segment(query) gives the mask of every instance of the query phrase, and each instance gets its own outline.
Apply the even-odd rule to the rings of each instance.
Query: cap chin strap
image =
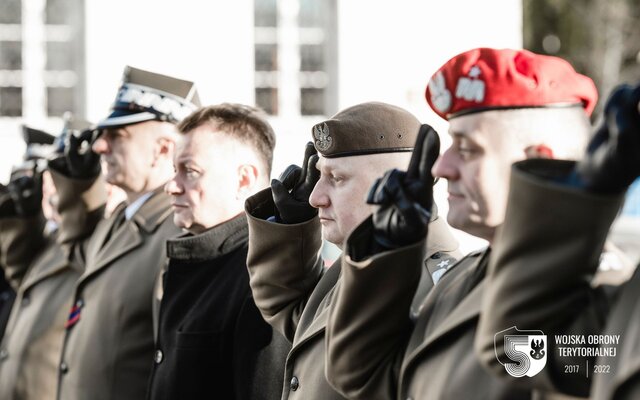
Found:
[[[328,158],[335,158],[344,157],[365,155],[385,153],[405,152],[409,152],[413,151],[413,147],[399,147],[395,148],[391,148],[371,149],[363,149],[344,152],[329,154],[331,155],[326,155],[321,152],[319,152],[323,157]]]

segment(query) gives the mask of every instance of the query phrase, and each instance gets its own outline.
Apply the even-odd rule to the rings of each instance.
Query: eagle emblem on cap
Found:
[[[330,134],[329,129],[326,123],[322,123],[314,126],[314,138],[316,139],[315,144],[316,148],[320,151],[325,151],[329,149],[332,144],[333,140]]]
[[[444,113],[448,111],[451,107],[452,103],[452,99],[451,92],[447,89],[445,80],[444,76],[442,72],[439,72],[433,76],[428,85],[431,95],[431,102],[438,112]]]
[[[486,87],[485,82],[479,78],[481,71],[478,66],[474,65],[468,73],[469,77],[460,77],[456,89],[456,98],[461,98],[465,100],[480,103],[484,102]]]

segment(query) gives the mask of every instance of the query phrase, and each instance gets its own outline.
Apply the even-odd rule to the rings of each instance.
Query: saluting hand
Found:
[[[97,135],[97,131],[93,130],[84,130],[77,136],[71,131],[67,131],[64,140],[64,154],[47,162],[51,168],[63,174],[76,179],[86,179],[95,178],[101,171],[99,154],[93,152],[91,147]]]
[[[77,137],[71,132],[67,135],[65,146],[65,156],[69,171],[71,177],[82,179],[94,178],[99,174],[101,169],[100,164],[100,155],[94,152],[91,147],[96,137],[96,130],[83,130]]]
[[[309,203],[309,197],[320,177],[320,173],[316,167],[318,160],[317,152],[311,142],[306,144],[304,160],[301,168],[295,165],[289,165],[276,181],[274,178],[271,182],[272,195],[278,214],[275,218],[280,222],[291,224],[300,223],[308,220],[317,215],[317,209],[313,208]]]
[[[592,191],[602,193],[618,193],[624,191],[640,174],[640,86],[621,85],[614,90],[605,106],[603,123],[597,130],[588,147],[585,157],[577,165],[576,172],[586,188]]]
[[[434,179],[431,173],[431,169],[439,154],[440,144],[438,134],[431,126],[424,124],[420,129],[407,172],[400,171],[396,169],[386,172],[384,176],[376,181],[368,194],[367,203],[381,205],[373,214],[374,236],[375,242],[384,249],[392,249],[418,242],[426,237],[433,203],[433,189]]]

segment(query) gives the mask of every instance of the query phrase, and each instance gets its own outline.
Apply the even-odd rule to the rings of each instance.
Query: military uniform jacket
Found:
[[[504,368],[497,362],[492,343],[495,332],[517,325],[519,329],[540,329],[548,336],[547,365],[538,375],[525,381],[530,386],[557,390],[570,394],[585,394],[591,382],[590,398],[601,400],[608,399],[640,399],[640,322],[640,276],[637,269],[629,282],[614,289],[612,297],[610,291],[592,287],[590,280],[596,271],[601,250],[611,224],[623,200],[623,195],[597,195],[552,182],[555,177],[563,177],[573,169],[574,163],[548,160],[533,160],[515,164],[512,173],[506,222],[499,233],[496,243],[496,254],[487,274],[492,288],[485,294],[484,307],[492,311],[481,322],[475,348],[485,364],[499,376],[505,376]],[[558,357],[554,339],[555,335],[621,335],[616,357],[604,357],[597,359]],[[580,373],[566,374],[564,365],[578,364],[585,369],[587,359],[590,365],[589,382],[583,368]],[[608,373],[594,373],[594,364],[608,365]]]
[[[71,297],[76,280],[82,273],[82,268],[77,262],[77,255],[83,242],[90,234],[102,217],[106,198],[103,181],[99,179],[84,188],[85,195],[81,198],[72,199],[59,196],[59,209],[63,212],[71,212],[78,216],[76,223],[50,235],[43,235],[44,219],[40,216],[29,218],[14,218],[3,222],[0,235],[1,247],[17,249],[20,244],[13,241],[25,241],[30,250],[29,254],[17,252],[12,253],[12,261],[7,267],[7,271],[16,287],[17,297],[11,312],[7,330],[0,346],[0,399],[40,400],[55,399],[58,385],[58,372],[64,327],[71,304]],[[43,237],[45,241],[40,241],[38,237]]]
[[[154,336],[152,316],[153,291],[159,272],[166,264],[165,241],[180,232],[173,223],[169,197],[159,188],[128,221],[124,220],[124,205],[117,208],[110,217],[98,225],[90,240],[83,258],[85,271],[78,281],[73,294],[73,305],[70,313],[64,338],[60,369],[59,400],[99,400],[103,399],[124,400],[139,400],[145,397],[154,351]],[[124,222],[116,228],[117,220]]]
[[[0,340],[2,339],[9,316],[10,311],[15,297],[15,292],[9,284],[5,277],[3,273],[0,273]],[[0,265],[0,269],[2,268]]]
[[[153,400],[204,399],[245,400],[280,399],[285,359],[289,349],[289,343],[265,322],[255,304],[251,292],[246,264],[248,233],[246,215],[242,215],[198,235],[186,234],[167,242],[167,253],[170,259],[167,271],[164,275],[164,292],[160,307],[159,330],[148,398]]]
[[[320,224],[317,217],[303,223],[286,225],[265,221],[268,216],[275,215],[275,209],[269,188],[248,199],[245,207],[249,223],[249,253],[247,262],[251,279],[251,285],[256,303],[266,320],[286,336],[293,344],[286,361],[283,399],[325,400],[344,399],[325,379],[325,332],[327,328],[329,308],[333,301],[337,289],[341,284],[339,261],[325,271],[318,253],[321,246]],[[457,242],[452,238],[446,226],[441,221],[433,227],[434,236],[443,239],[434,241],[427,252],[427,265],[432,269],[451,253],[457,255]],[[415,284],[421,279],[418,273]],[[419,255],[425,256],[424,249]],[[422,280],[425,284],[431,280]]]
[[[425,298],[419,314],[410,318],[409,310],[419,274],[424,244],[420,243],[385,252],[357,261],[350,258],[351,248],[370,238],[373,230],[371,219],[367,219],[349,236],[342,259],[342,283],[331,306],[327,337],[327,376],[330,382],[350,399],[435,399],[496,399],[513,400],[530,398],[531,394],[502,381],[485,370],[473,353],[473,342],[481,307],[482,294],[485,289],[484,275],[491,249],[470,253],[447,272]],[[427,237],[433,239],[431,230]]]

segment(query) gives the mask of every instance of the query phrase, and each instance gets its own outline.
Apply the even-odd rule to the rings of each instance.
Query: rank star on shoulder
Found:
[[[449,259],[442,261],[435,266],[438,268],[448,268],[449,265],[451,260],[447,260]]]

